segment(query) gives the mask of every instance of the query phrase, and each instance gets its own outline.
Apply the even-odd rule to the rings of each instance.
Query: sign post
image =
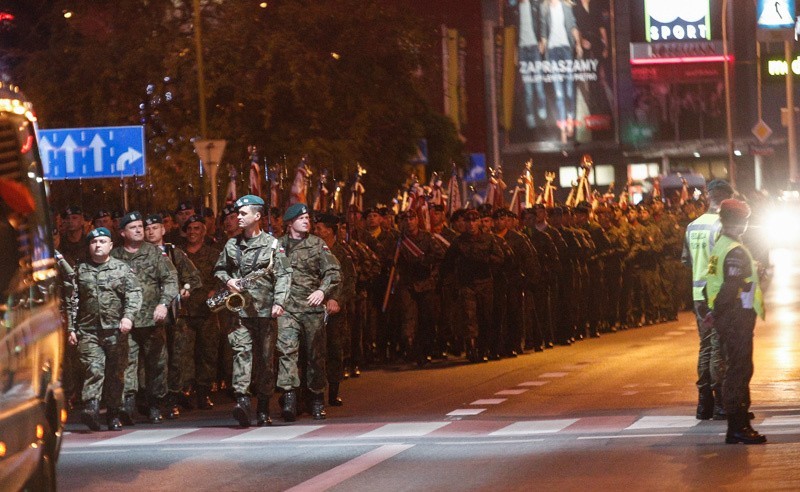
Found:
[[[201,165],[201,169],[205,169],[209,176],[211,184],[211,207],[215,214],[218,212],[218,190],[217,175],[220,162],[226,146],[226,141],[222,139],[217,140],[196,140],[194,143],[195,150],[200,159]],[[205,202],[205,197],[202,197],[202,201]],[[202,170],[201,172],[201,185],[202,183]]]

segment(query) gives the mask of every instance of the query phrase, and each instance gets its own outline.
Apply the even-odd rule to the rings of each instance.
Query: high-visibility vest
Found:
[[[686,241],[691,257],[692,265],[693,301],[705,301],[704,289],[706,285],[706,277],[708,270],[708,262],[721,228],[721,224],[717,213],[705,213],[688,225],[686,231]]]
[[[747,292],[740,290],[739,295],[743,308],[755,310],[759,317],[765,319],[765,312],[763,300],[763,296],[758,277],[758,268],[750,253],[744,245],[728,236],[722,235],[717,240],[710,257],[706,288],[709,308],[713,309],[715,300],[720,290],[724,280],[724,263],[728,253],[737,247],[741,247],[746,254],[751,266],[751,274],[745,281],[752,286]]]

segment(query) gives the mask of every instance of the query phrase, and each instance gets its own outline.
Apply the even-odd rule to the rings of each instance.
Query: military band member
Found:
[[[242,295],[246,305],[238,310],[238,318],[233,330],[227,336],[233,351],[232,385],[236,402],[233,415],[242,427],[249,427],[251,423],[251,408],[249,390],[252,384],[257,396],[256,420],[257,426],[272,425],[269,413],[269,402],[275,387],[274,354],[277,333],[275,321],[272,317],[276,279],[272,271],[257,273],[246,291],[241,288],[241,279],[273,266],[278,243],[276,239],[261,229],[261,220],[265,211],[265,203],[259,196],[246,195],[234,202],[238,212],[238,223],[242,233],[228,240],[214,267],[214,276],[225,285],[230,292]]]
[[[94,431],[100,430],[99,417],[100,399],[104,399],[107,409],[107,424],[109,430],[120,431],[119,409],[123,397],[124,373],[128,359],[128,335],[132,328],[136,313],[140,310],[142,301],[142,290],[134,274],[125,263],[109,256],[112,248],[111,232],[105,228],[96,228],[89,233],[89,259],[78,264],[76,268],[77,295],[74,299],[77,304],[72,311],[73,316],[69,317],[69,343],[78,348],[85,375],[82,395],[85,405],[81,415],[81,421]]]

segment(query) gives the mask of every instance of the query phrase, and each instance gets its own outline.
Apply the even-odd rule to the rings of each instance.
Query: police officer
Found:
[[[709,257],[706,289],[710,311],[701,323],[705,326],[714,326],[720,337],[728,366],[723,385],[724,403],[727,414],[728,426],[725,443],[764,444],[767,439],[751,427],[749,415],[750,398],[749,383],[753,373],[753,333],[757,316],[763,319],[765,315],[762,292],[759,283],[757,265],[749,251],[741,242],[741,235],[746,231],[750,208],[743,202],[728,198],[720,204],[719,214],[722,228]]]
[[[143,292],[142,308],[135,314],[134,327],[129,342],[129,357],[125,375],[124,401],[120,417],[125,425],[133,425],[133,410],[139,383],[138,376],[140,351],[144,362],[145,384],[149,421],[155,424],[164,421],[159,408],[167,392],[167,358],[165,325],[167,321],[168,307],[178,295],[177,275],[174,268],[158,247],[144,241],[144,225],[142,215],[137,211],[126,213],[120,220],[120,231],[124,241],[123,245],[112,250],[111,256],[126,263],[135,274]]]
[[[708,269],[708,261],[720,230],[719,209],[721,202],[733,196],[734,189],[724,180],[713,180],[708,185],[709,208],[706,212],[688,225],[686,230],[682,258],[683,263],[692,269],[692,294],[700,341],[698,359],[698,379],[696,384],[698,389],[697,419],[710,419],[717,413],[720,419],[724,419],[722,384],[725,374],[725,366],[719,339],[719,335],[713,326],[704,326],[701,321],[709,313],[705,289]]]
[[[77,304],[72,311],[75,315],[69,317],[69,343],[78,349],[85,373],[82,397],[86,404],[81,414],[81,421],[94,431],[100,430],[99,417],[100,398],[104,398],[107,409],[107,424],[109,430],[121,430],[119,411],[124,385],[124,373],[128,359],[128,333],[132,330],[134,320],[142,302],[142,290],[134,274],[125,263],[109,256],[112,248],[111,232],[102,226],[91,231],[87,237],[89,244],[89,259],[76,265],[77,295],[74,299]]]
[[[312,415],[315,420],[325,419],[324,403],[326,343],[324,323],[326,302],[341,282],[340,265],[323,240],[310,234],[311,222],[307,206],[301,202],[289,206],[283,217],[287,233],[279,239],[280,246],[276,258],[276,277],[283,280],[276,285],[273,315],[278,317],[278,336],[279,368],[277,385],[284,390],[282,416],[286,422],[295,421],[297,410],[297,391],[300,385],[298,361],[302,340],[305,344],[307,386],[312,398],[311,405]]]
[[[264,200],[254,195],[246,195],[234,202],[238,212],[238,223],[242,233],[228,240],[221,253],[214,268],[215,277],[223,283],[231,293],[242,294],[247,305],[237,311],[238,315],[234,329],[228,335],[233,354],[232,385],[236,402],[233,415],[242,427],[249,427],[251,423],[251,412],[249,389],[252,383],[256,393],[257,401],[256,418],[258,426],[271,425],[269,413],[269,401],[273,393],[275,384],[274,365],[274,352],[277,334],[275,321],[272,317],[274,293],[277,281],[274,274],[269,268],[275,268],[277,240],[260,228],[265,209]],[[243,291],[241,280],[248,276],[255,277],[247,289]]]

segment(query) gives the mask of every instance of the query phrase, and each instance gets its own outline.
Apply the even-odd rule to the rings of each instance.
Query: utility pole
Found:
[[[205,140],[207,136],[207,121],[206,98],[202,42],[201,11],[200,0],[193,0],[194,34],[194,39],[196,58],[198,82],[198,90],[200,121],[200,139]],[[200,189],[201,207],[205,206],[205,189],[203,171],[203,166],[201,161],[199,168],[200,180]]]

